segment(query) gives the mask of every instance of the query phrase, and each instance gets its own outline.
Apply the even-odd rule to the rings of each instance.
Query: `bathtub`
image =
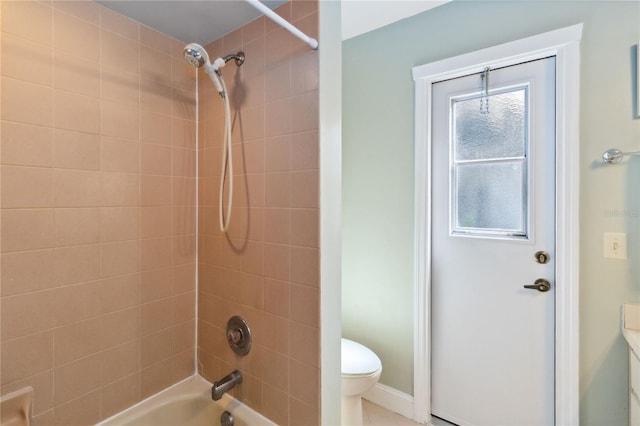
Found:
[[[212,401],[211,396],[211,383],[198,375],[194,375],[146,399],[123,411],[97,424],[97,426],[219,426],[221,415],[226,411],[232,414],[235,426],[245,426],[278,425],[227,394],[219,401]]]

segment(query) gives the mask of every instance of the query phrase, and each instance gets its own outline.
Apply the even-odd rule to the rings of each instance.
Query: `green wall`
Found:
[[[620,332],[620,308],[622,303],[640,299],[640,159],[630,159],[617,166],[600,167],[599,159],[603,151],[612,147],[633,151],[640,150],[640,120],[634,118],[635,45],[640,41],[640,3],[636,1],[533,1],[455,1],[421,14],[343,42],[343,335],[366,344],[379,354],[384,368],[381,383],[409,394],[413,393],[413,134],[414,124],[412,67],[579,23],[584,23],[581,51],[580,129],[580,240],[580,403],[581,425],[623,425],[628,421],[626,347]],[[603,232],[628,232],[629,260],[603,259]]]

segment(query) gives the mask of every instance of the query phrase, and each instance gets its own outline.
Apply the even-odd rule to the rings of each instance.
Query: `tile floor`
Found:
[[[366,400],[363,400],[363,421],[364,425],[369,426],[424,426],[406,417],[405,417],[387,410]],[[432,417],[432,426],[456,426],[438,418]]]

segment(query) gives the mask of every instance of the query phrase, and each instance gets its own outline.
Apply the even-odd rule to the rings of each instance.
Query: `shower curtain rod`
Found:
[[[259,0],[244,0],[257,9],[263,14],[287,30],[310,46],[314,50],[318,48],[318,43],[315,39],[308,36],[272,10],[266,6]]]

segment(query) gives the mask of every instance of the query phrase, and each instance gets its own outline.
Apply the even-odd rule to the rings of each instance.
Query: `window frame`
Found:
[[[531,193],[530,163],[531,159],[530,128],[531,109],[530,104],[530,94],[531,86],[529,82],[498,87],[490,90],[485,94],[475,91],[451,96],[449,100],[449,117],[450,133],[449,147],[450,151],[449,158],[449,234],[453,237],[463,237],[516,240],[523,241],[529,241],[532,234]],[[524,90],[524,110],[523,155],[519,157],[497,157],[469,160],[457,160],[457,137],[455,108],[456,104],[462,101],[466,101],[508,93],[520,91]],[[514,161],[522,161],[522,197],[521,204],[522,208],[521,215],[522,225],[520,229],[508,229],[469,227],[458,226],[458,199],[457,194],[458,172],[458,164],[497,164]]]

